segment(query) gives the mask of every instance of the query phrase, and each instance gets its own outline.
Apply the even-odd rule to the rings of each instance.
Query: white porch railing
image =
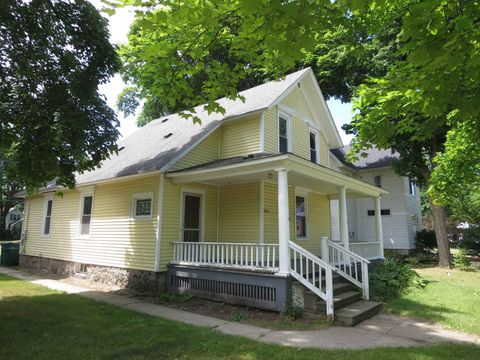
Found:
[[[194,242],[172,242],[174,254],[172,263],[179,264],[209,265],[219,267],[259,269],[263,269],[271,271],[278,271],[278,244],[239,243]]]
[[[306,287],[320,297],[326,302],[326,310],[327,316],[333,317],[334,313],[333,298],[333,273],[336,269],[302,247],[289,240],[289,247],[291,263],[290,268],[290,275],[300,282]]]
[[[337,273],[348,280],[355,285],[361,288],[363,292],[363,298],[369,300],[368,267],[369,261],[353,252],[344,248],[338,244],[324,238],[324,244],[326,240],[327,249],[322,256],[323,260],[336,267]],[[325,245],[322,245],[322,252],[324,251]]]
[[[349,250],[358,255],[366,259],[371,260],[378,259],[382,258],[381,249],[380,243],[376,242],[349,242]]]

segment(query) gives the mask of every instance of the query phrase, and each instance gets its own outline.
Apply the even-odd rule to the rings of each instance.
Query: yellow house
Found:
[[[334,289],[343,289],[342,280],[360,288],[364,299],[368,299],[368,260],[383,258],[383,242],[356,243],[355,249],[362,248],[369,259],[349,250],[346,197],[371,197],[379,209],[379,197],[387,191],[338,171],[330,160],[330,151],[343,145],[312,70],[308,68],[286,76],[284,80],[267,83],[241,92],[246,101],[219,99],[225,114],[209,114],[200,106],[195,110],[202,123],[194,123],[175,114],[154,121],[119,142],[119,151],[94,171],[77,176],[77,189],[71,190],[49,186],[26,200],[21,267],[67,274],[81,273],[99,280],[113,279],[119,285],[153,290],[166,289],[173,292],[188,292],[198,296],[277,310],[282,310],[292,285],[295,293],[302,295],[306,307],[311,293],[323,301],[323,311],[332,316],[342,303],[358,302],[358,294],[347,301]],[[330,199],[339,199],[340,242],[330,242]],[[382,239],[381,219],[376,222],[377,239]]]

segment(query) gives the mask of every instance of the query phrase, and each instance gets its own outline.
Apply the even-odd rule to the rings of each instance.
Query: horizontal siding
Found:
[[[324,135],[323,132],[319,132],[319,137],[320,157],[320,164],[327,167],[330,167],[330,158],[329,160],[330,153],[328,144]]]
[[[232,242],[255,243],[259,243],[259,233],[260,229],[259,225],[260,193],[260,182],[253,183],[220,186],[219,237],[219,242]]]
[[[95,186],[93,212],[89,239],[78,237],[80,204],[80,192],[75,190],[65,191],[62,197],[54,196],[53,200],[51,233],[49,237],[42,237],[43,225],[43,196],[37,196],[31,199],[25,253],[29,255],[46,257],[91,264],[149,270],[154,270],[156,239],[156,222],[159,175],[135,180]],[[132,220],[130,217],[132,193],[150,192],[154,194],[152,214],[152,219],[146,220]]]
[[[182,190],[189,190],[202,191],[204,194],[203,198],[204,220],[204,241],[211,242],[216,241],[217,233],[217,186],[193,183],[180,185],[171,183],[171,181],[167,179],[164,184],[162,220],[162,230],[160,256],[160,267],[163,272],[168,264],[173,258],[173,251],[172,242],[181,241],[181,218],[180,214],[182,197],[181,199]]]
[[[278,128],[277,115],[277,108],[276,106],[269,109],[264,112],[264,152],[269,153],[278,153],[278,131],[277,126]]]
[[[174,165],[172,170],[178,170],[213,161],[218,159],[219,139],[220,131],[216,130],[211,134],[204,140],[182,158]]]
[[[226,158],[245,155],[260,152],[260,116],[258,115],[250,118],[237,120],[223,125],[220,130],[220,158]]]
[[[305,121],[301,119],[296,116],[291,116],[291,134],[292,152],[297,155],[305,159],[310,159],[309,127]]]

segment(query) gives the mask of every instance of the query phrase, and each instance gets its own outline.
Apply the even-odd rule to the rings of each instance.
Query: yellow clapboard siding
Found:
[[[277,107],[275,106],[263,112],[264,120],[264,152],[269,153],[278,153],[278,131],[277,126],[278,128],[277,113]]]
[[[51,232],[49,237],[42,236],[44,216],[44,197],[37,195],[30,200],[30,210],[28,215],[27,238],[25,251],[26,255],[40,256],[64,260],[100,265],[131,268],[145,270],[154,270],[156,239],[156,228],[159,181],[158,174],[140,179],[124,181],[112,184],[99,184],[95,187],[92,218],[89,238],[83,238],[78,236],[80,207],[80,193],[76,190],[65,191],[63,197],[54,196],[53,201],[51,225]],[[153,193],[152,218],[147,220],[135,220],[130,217],[132,198],[132,194],[148,192]]]
[[[173,259],[173,251],[172,242],[181,241],[181,220],[181,214],[182,190],[186,192],[193,191],[198,191],[203,192],[203,202],[202,207],[204,211],[203,217],[204,225],[203,234],[205,235],[203,240],[209,242],[216,241],[217,235],[217,186],[193,183],[179,185],[173,184],[167,179],[164,184],[163,206],[162,217],[162,230],[160,256],[160,270],[164,271],[169,262]]]
[[[320,132],[319,136],[320,140],[319,142],[320,150],[320,164],[327,167],[330,167],[330,162],[329,158],[330,154],[329,147],[323,132]]]
[[[226,158],[245,155],[260,152],[260,115],[249,118],[236,120],[222,125],[220,132],[220,158]]]
[[[219,141],[220,134],[220,130],[216,130],[205,139],[182,158],[173,166],[172,170],[177,170],[186,168],[216,160],[218,159]]]
[[[226,185],[220,187],[219,234],[219,242],[259,243],[259,233],[260,229],[259,225],[260,193],[260,182]]]
[[[309,126],[305,121],[301,119],[296,116],[291,116],[291,136],[292,152],[297,155],[305,159],[310,160],[309,130]]]

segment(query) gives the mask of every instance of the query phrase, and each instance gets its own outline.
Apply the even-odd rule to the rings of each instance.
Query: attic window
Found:
[[[170,119],[166,118],[162,120],[161,123],[164,123],[168,121]]]
[[[171,133],[169,133],[163,137],[166,139],[172,136],[174,134]]]

